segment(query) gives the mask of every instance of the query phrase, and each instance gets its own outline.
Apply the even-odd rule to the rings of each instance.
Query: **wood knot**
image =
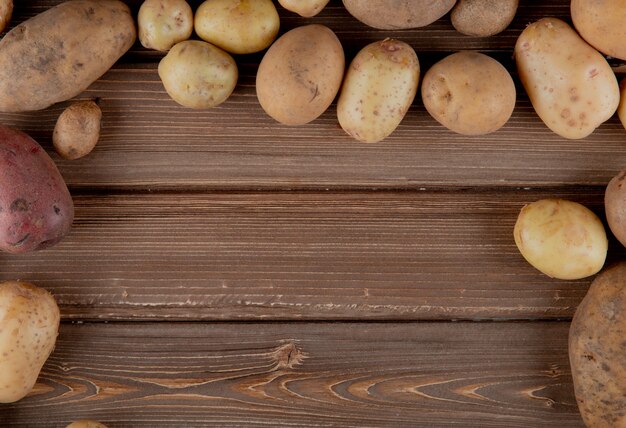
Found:
[[[298,348],[294,341],[290,340],[275,349],[272,355],[275,361],[275,370],[291,369],[301,364],[307,356],[302,350]]]

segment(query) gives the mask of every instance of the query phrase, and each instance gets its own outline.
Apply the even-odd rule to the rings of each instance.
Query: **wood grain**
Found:
[[[518,213],[524,204],[546,197],[562,197],[586,204],[602,215],[602,189],[576,189],[572,190],[464,192],[406,192],[183,194],[84,195],[76,197],[77,216],[72,233],[60,244],[52,249],[26,255],[0,255],[0,280],[23,278],[51,290],[62,306],[65,318],[114,319],[389,319],[514,319],[570,318],[592,280],[562,281],[547,278],[526,263],[518,252],[511,233]],[[613,241],[609,261],[624,257],[624,249]]]
[[[218,426],[397,427],[512,427],[583,427],[576,408],[567,355],[568,322],[535,322],[531,323],[446,323],[236,324],[127,324],[63,325],[56,349],[44,369],[33,394],[15,405],[0,405],[0,425],[15,427],[62,427],[74,418],[96,418],[113,428],[124,427]]]

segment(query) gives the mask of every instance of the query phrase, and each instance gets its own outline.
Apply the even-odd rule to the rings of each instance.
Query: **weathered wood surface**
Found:
[[[90,417],[101,420],[111,427],[193,427],[197,426],[348,427],[508,427],[512,428],[583,427],[574,400],[566,348],[568,322],[534,322],[530,323],[376,323],[212,324],[188,323],[63,325],[57,347],[44,369],[34,393],[16,405],[0,405],[0,425],[15,427],[62,427],[73,419]]]

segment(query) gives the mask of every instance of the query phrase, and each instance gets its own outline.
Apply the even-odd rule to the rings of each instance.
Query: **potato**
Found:
[[[226,101],[233,91],[236,85],[238,77],[238,68],[232,57],[222,50],[208,43],[200,41],[185,41],[175,45],[161,61],[158,67],[158,73],[169,96],[183,106],[196,109],[212,108]]]
[[[138,31],[141,44],[146,48],[161,51],[168,51],[175,44],[185,40],[189,39],[193,31],[194,21],[192,9],[185,0],[146,0],[140,7],[138,15]]]
[[[623,78],[620,84],[620,102],[618,108],[618,115],[623,127],[626,129],[626,78]]]
[[[451,21],[456,30],[463,34],[471,36],[484,37],[495,35],[505,30],[514,19],[518,6],[519,0],[459,0],[452,10],[451,15]]]
[[[12,15],[13,9],[13,0],[0,0],[0,33],[4,30],[10,21]]]
[[[388,30],[418,28],[431,24],[446,14],[455,4],[457,0],[370,0],[366,1],[360,0],[343,0],[344,5],[350,14],[360,21],[374,28]]]
[[[324,7],[328,4],[329,0],[279,0],[279,3],[286,9],[290,11],[298,14],[304,17],[312,17],[316,15],[322,11]]]
[[[330,105],[340,88],[345,68],[345,59],[343,49],[339,40],[331,30],[324,26],[315,24],[296,28],[286,33],[276,41],[266,53],[261,61],[256,78],[256,88],[258,100],[265,112],[277,121],[289,125],[300,125],[308,123],[320,116]]]
[[[43,109],[55,103],[67,100],[79,94],[107,71],[134,43],[136,36],[135,24],[127,5],[117,0],[76,0],[62,3],[22,23],[7,33],[0,43],[0,111],[7,112],[33,111]]]
[[[593,282],[587,294],[577,309],[571,324],[569,335],[569,355],[576,398],[581,415],[586,425],[595,428],[626,428],[626,263],[622,262],[601,273]]]
[[[80,420],[72,423],[66,426],[68,427],[65,428],[107,428],[105,425],[99,422],[91,420]]]
[[[555,18],[544,18],[526,27],[518,39],[515,48],[515,55],[520,78],[538,115],[551,130],[565,138],[578,139],[586,137],[615,113],[619,102],[619,89],[615,75],[603,56],[582,40],[572,28],[564,22]]]
[[[35,384],[42,367],[54,349],[60,321],[60,314],[59,309],[52,295],[46,291],[31,284],[15,281],[0,282],[0,403],[10,403],[20,400],[30,392]]]
[[[412,103],[418,87],[420,68],[416,52],[407,44],[398,40],[387,39],[367,45],[357,54],[348,69],[337,105],[337,114],[340,125],[349,135],[362,142],[372,143],[380,141],[391,134],[401,122]]]
[[[75,102],[63,112],[58,119],[53,134],[53,144],[55,149],[60,156],[66,159],[73,160],[87,155],[94,149],[99,139],[100,133],[102,113],[98,105],[92,101]]]
[[[575,27],[585,41],[601,52],[610,56],[626,60],[626,46],[624,42],[624,29],[626,26],[626,1],[622,0],[572,0],[570,9],[573,23]]]
[[[422,85],[422,98],[427,111],[440,123],[452,131],[466,135],[479,135],[491,133],[502,127],[509,119],[515,106],[516,92],[514,83],[509,73],[499,62],[484,54],[468,51],[463,51],[448,56],[434,65],[425,75]]]
[[[621,243],[626,247],[626,181],[626,170],[623,170],[609,182],[605,192],[605,211],[608,224],[612,232]]]
[[[595,214],[585,207],[575,202],[557,199],[545,199],[529,204],[522,208],[514,228],[514,236],[516,244],[523,257],[533,266],[544,274],[554,278],[569,280],[578,279],[590,276],[598,272],[604,264],[608,247],[608,243],[605,231],[601,222]]]
[[[196,11],[194,24],[195,30],[199,37],[206,41],[234,54],[247,54],[261,51],[271,45],[279,31],[280,21],[276,8],[271,0],[206,0]]]
[[[42,249],[56,244],[69,232],[74,216],[74,208],[71,196],[62,177],[53,161],[41,147],[34,140],[24,133],[0,125],[0,250],[12,253],[22,253]]]

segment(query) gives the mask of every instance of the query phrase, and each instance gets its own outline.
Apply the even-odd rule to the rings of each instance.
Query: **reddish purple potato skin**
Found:
[[[23,253],[43,249],[57,243],[69,232],[74,216],[74,208],[71,196],[64,181],[55,164],[41,146],[26,134],[0,125],[0,250],[11,253]]]
[[[588,428],[626,428],[626,263],[622,262],[609,268],[597,276],[585,297],[577,309],[570,328],[569,337],[569,355],[577,402],[582,417]]]
[[[626,247],[626,170],[623,170],[609,182],[605,192],[605,209],[608,224],[614,236]]]

